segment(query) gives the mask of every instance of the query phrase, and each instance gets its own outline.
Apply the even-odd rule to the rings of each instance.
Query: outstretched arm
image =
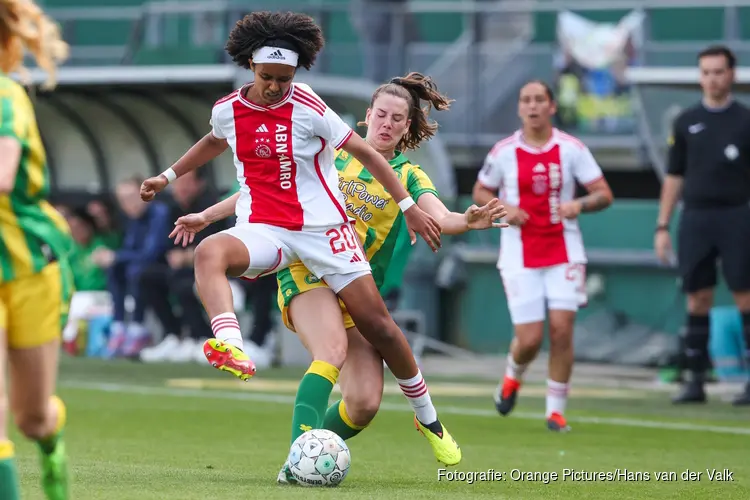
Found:
[[[471,206],[464,214],[450,211],[437,196],[431,193],[423,193],[418,200],[418,206],[438,221],[441,226],[443,234],[454,235],[461,234],[473,229],[503,228],[509,225],[495,221],[506,216],[507,214],[504,208],[496,198],[492,198],[482,207]]]

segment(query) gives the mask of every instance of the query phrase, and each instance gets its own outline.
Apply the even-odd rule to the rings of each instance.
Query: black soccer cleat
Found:
[[[672,400],[673,404],[695,404],[706,403],[707,399],[703,384],[703,383],[695,381],[684,383],[679,394]]]
[[[516,403],[518,392],[520,388],[520,383],[516,380],[506,376],[501,387],[498,388],[494,396],[495,407],[501,415],[506,416],[512,411]]]

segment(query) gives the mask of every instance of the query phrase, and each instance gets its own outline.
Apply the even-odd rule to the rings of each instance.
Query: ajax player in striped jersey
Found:
[[[394,198],[414,243],[418,232],[436,252],[440,245],[440,225],[417,205],[388,162],[341,120],[308,86],[292,82],[298,67],[310,68],[324,43],[322,32],[308,15],[293,13],[254,12],[238,22],[230,33],[227,50],[237,64],[254,72],[255,80],[217,102],[212,111],[212,130],[164,174],[144,181],[141,194],[147,202],[177,177],[201,166],[231,147],[241,189],[236,206],[237,226],[204,239],[195,250],[195,273],[198,292],[210,318],[215,337],[207,341],[203,350],[212,365],[246,380],[255,373],[255,367],[243,350],[243,338],[235,315],[227,274],[249,279],[280,272],[299,260],[340,297],[362,334],[382,356],[401,385],[425,432],[430,432],[446,455],[460,455],[459,447],[440,422],[406,338],[391,317],[381,297],[346,208],[333,158],[335,149],[342,149],[361,161]],[[318,386],[320,398],[326,401],[339,375],[339,366],[316,359],[308,370],[310,383]],[[424,387],[424,393],[412,394],[411,387]]]
[[[299,387],[294,410],[291,443],[308,428],[325,428],[335,432],[345,440],[354,437],[371,422],[381,403],[384,379],[383,360],[379,353],[362,337],[348,311],[326,284],[300,262],[278,273],[279,288],[278,301],[284,323],[299,335],[315,360],[322,360],[341,369],[339,380],[343,397],[328,408],[329,386],[319,387],[316,377],[305,375]],[[472,205],[465,213],[450,212],[439,199],[435,187],[423,170],[409,161],[404,151],[417,148],[421,142],[433,137],[438,125],[428,120],[428,110],[419,106],[423,100],[438,110],[449,109],[449,100],[438,92],[432,80],[418,73],[411,73],[379,86],[374,93],[363,125],[367,126],[366,141],[387,160],[405,188],[423,209],[440,221],[444,234],[459,234],[467,231],[508,226],[493,222],[506,215],[497,198],[480,208]],[[401,286],[411,247],[403,216],[391,197],[360,161],[341,149],[335,160],[341,190],[345,195],[347,212],[356,219],[355,228],[373,272],[373,276],[381,294],[385,296]],[[191,214],[177,220],[175,243],[192,237],[192,230],[203,228],[208,217],[204,214]],[[425,432],[439,461],[449,464],[457,463],[461,456],[449,455],[434,434]],[[223,217],[235,212],[237,195],[211,208]],[[416,398],[427,394],[424,383],[406,389]],[[285,465],[278,478],[280,483],[295,482]]]
[[[564,414],[574,358],[572,336],[577,309],[586,303],[585,278],[586,257],[581,233],[576,220],[580,214],[603,210],[612,203],[613,196],[599,166],[586,146],[577,139],[554,128],[550,121],[556,110],[554,96],[547,85],[539,81],[531,81],[521,88],[518,107],[523,129],[496,144],[486,158],[473,190],[474,200],[481,204],[493,198],[498,191],[508,212],[507,222],[512,226],[501,233],[501,249],[498,264],[515,333],[507,360],[506,374],[494,398],[499,414],[506,415],[513,409],[526,369],[536,356],[542,344],[545,317],[548,312],[550,349],[546,413],[548,428],[555,431],[569,431]],[[585,197],[575,199],[577,182],[589,192]]]
[[[47,202],[50,186],[46,158],[32,103],[24,88],[6,75],[21,70],[25,50],[33,55],[38,65],[49,74],[48,88],[53,86],[56,65],[67,57],[68,46],[60,39],[58,27],[30,0],[0,0],[0,500],[19,500],[20,494],[14,462],[14,446],[10,440],[7,427],[12,415],[22,435],[37,443],[41,456],[43,491],[49,500],[64,500],[68,498],[67,458],[62,433],[67,418],[64,403],[55,394],[61,333],[72,290],[72,277],[67,261],[73,242],[66,220]]]

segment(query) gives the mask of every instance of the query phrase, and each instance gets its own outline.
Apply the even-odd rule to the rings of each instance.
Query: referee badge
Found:
[[[726,158],[732,161],[736,160],[738,158],[739,154],[738,148],[735,145],[731,144],[726,147],[724,151]]]

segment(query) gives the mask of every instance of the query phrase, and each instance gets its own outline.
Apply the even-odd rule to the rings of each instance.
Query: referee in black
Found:
[[[687,322],[684,334],[685,366],[690,373],[674,403],[702,403],[706,401],[704,386],[706,372],[709,365],[709,314],[713,305],[718,265],[742,315],[744,339],[748,350],[744,354],[746,368],[750,366],[750,110],[732,98],[731,90],[735,75],[736,57],[725,46],[711,46],[699,54],[700,83],[703,93],[702,102],[682,112],[675,120],[670,145],[667,174],[662,187],[655,237],[655,249],[658,256],[665,263],[671,259],[670,220],[675,206],[682,193],[683,210],[678,230],[677,261],[684,291],[687,295]],[[743,393],[734,400],[734,405],[750,405],[750,380]]]

